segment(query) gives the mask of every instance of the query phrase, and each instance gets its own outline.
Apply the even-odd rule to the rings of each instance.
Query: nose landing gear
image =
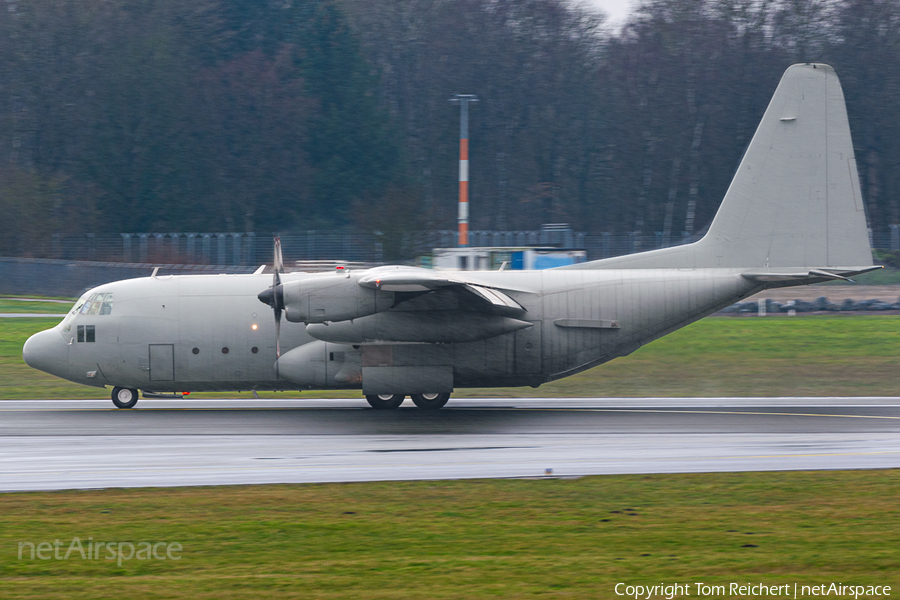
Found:
[[[111,394],[112,401],[117,408],[124,409],[129,409],[135,406],[139,398],[137,389],[114,387]]]

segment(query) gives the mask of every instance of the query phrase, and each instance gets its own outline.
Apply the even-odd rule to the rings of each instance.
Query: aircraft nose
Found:
[[[55,375],[64,376],[68,368],[68,350],[66,342],[57,330],[49,329],[37,333],[28,338],[23,348],[23,359],[29,366]]]

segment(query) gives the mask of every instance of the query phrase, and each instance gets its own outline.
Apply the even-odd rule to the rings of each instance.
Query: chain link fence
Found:
[[[62,260],[152,264],[234,265],[249,266],[272,262],[273,235],[253,232],[225,233],[156,233],[53,235],[49,251],[34,257]],[[285,261],[334,260],[369,263],[410,262],[423,255],[430,255],[434,248],[456,247],[458,234],[451,230],[407,233],[396,236],[311,230],[280,234]],[[696,239],[685,236],[665,241],[661,233],[651,235],[603,233],[592,235],[562,227],[546,228],[540,230],[524,231],[470,231],[469,246],[490,247],[552,247],[586,250],[588,261],[690,242]]]
[[[77,296],[86,289],[106,282],[149,275],[153,266],[160,266],[165,273],[252,273],[260,264],[272,264],[273,234],[239,233],[146,233],[142,234],[53,236],[51,257],[0,257],[0,293],[60,296]],[[434,248],[456,247],[457,231],[439,231],[411,233],[392,238],[382,235],[363,235],[346,232],[305,231],[281,234],[284,257],[289,269],[316,270],[326,261],[368,266],[386,263],[412,263],[417,257],[430,254]],[[535,231],[470,231],[470,246],[507,247],[541,246],[586,250],[589,261],[696,241],[697,237],[682,236],[676,240],[666,240],[660,232],[652,235],[602,233],[595,235],[575,232],[565,225],[551,225]],[[900,250],[900,227],[892,227],[890,232],[882,236],[869,236],[874,248]]]
[[[249,266],[272,262],[273,235],[250,232],[234,233],[126,233],[115,235],[93,234],[68,235],[54,234],[48,255],[38,257],[65,260],[155,264],[234,265]],[[450,230],[408,233],[397,236],[310,230],[280,234],[285,261],[336,260],[365,263],[410,262],[421,256],[430,254],[434,248],[457,247],[457,232]],[[563,226],[545,226],[542,230],[522,231],[470,231],[470,246],[495,247],[554,247],[585,250],[589,261],[693,242],[701,236],[683,236],[666,238],[660,231],[648,236],[635,232],[623,234],[602,233],[588,234]],[[870,235],[873,248],[900,251],[900,226],[894,226],[886,234]]]

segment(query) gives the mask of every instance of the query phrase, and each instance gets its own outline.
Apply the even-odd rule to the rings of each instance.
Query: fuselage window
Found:
[[[95,342],[95,325],[77,325],[77,342],[82,343],[84,342],[91,343]]]

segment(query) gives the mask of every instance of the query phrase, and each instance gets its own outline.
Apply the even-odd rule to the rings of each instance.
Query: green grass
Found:
[[[763,582],[768,585],[837,583],[875,585],[900,585],[900,507],[900,472],[883,471],[747,473],[588,477],[576,480],[508,480],[300,485],[16,493],[0,496],[0,598],[235,598],[260,597],[305,598],[615,598],[614,584]],[[125,561],[121,567],[107,560],[17,560],[18,543],[60,540],[67,545],[74,536],[107,542],[179,542],[183,547],[181,561]]]
[[[110,393],[101,389],[78,385],[26,366],[22,358],[22,347],[29,336],[38,331],[52,327],[59,323],[60,318],[0,318],[0,399],[45,398],[108,398]]]
[[[900,387],[900,317],[885,315],[841,315],[837,316],[773,317],[710,317],[647,345],[633,354],[572,377],[541,386],[538,390],[527,388],[459,389],[455,397],[509,396],[588,397],[644,397],[763,396],[896,396]],[[74,384],[30,368],[21,360],[21,347],[31,333],[54,326],[60,319],[28,318],[24,319],[0,319],[0,399],[45,398],[107,398],[108,391]],[[358,391],[292,392],[277,394],[260,392],[261,397],[357,397]],[[250,393],[197,394],[196,397],[250,397]]]
[[[67,303],[53,302],[49,302],[45,300],[35,300],[37,301],[17,299],[9,297],[0,298],[0,313],[33,313],[37,314],[42,313],[60,314],[67,313],[72,307],[75,301],[68,301]]]

